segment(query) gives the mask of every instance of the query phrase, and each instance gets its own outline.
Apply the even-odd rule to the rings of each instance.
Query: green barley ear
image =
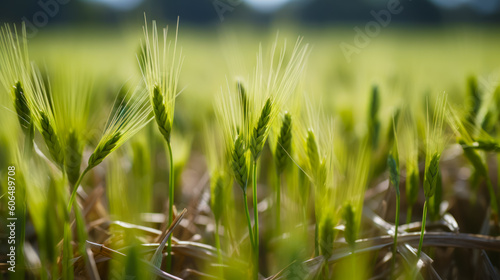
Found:
[[[82,158],[83,147],[77,134],[75,131],[69,131],[66,141],[65,158],[65,170],[68,177],[68,180],[72,186],[77,182],[80,174],[80,169]]]
[[[344,206],[343,213],[343,218],[345,222],[345,229],[344,236],[346,241],[352,250],[354,250],[357,237],[357,230],[355,220],[355,214],[351,204],[347,204]]]
[[[472,76],[468,78],[467,83],[467,95],[469,110],[469,114],[467,118],[467,120],[471,123],[475,123],[477,115],[479,112],[482,102],[482,98],[479,89],[477,81],[478,80],[474,77]]]
[[[225,184],[224,179],[222,175],[216,174],[213,178],[211,182],[211,207],[216,223],[219,223],[220,220],[223,212],[224,200],[224,188]]]
[[[157,26],[156,21],[152,21],[152,32],[148,32],[148,25],[145,17],[145,24],[143,28],[144,39],[141,42],[141,51],[138,57],[139,65],[148,91],[158,127],[165,140],[170,144],[171,130],[173,125],[176,97],[179,92],[178,89],[180,74],[183,62],[182,49],[179,52],[177,43],[179,23],[178,21],[174,40],[171,42],[167,40],[168,32],[168,27],[163,28],[162,36],[159,36],[159,32]]]
[[[98,165],[112,152],[118,148],[124,143],[138,132],[152,120],[152,108],[148,100],[147,92],[142,89],[139,84],[131,93],[127,94],[123,100],[116,100],[119,104],[118,107],[115,103],[116,110],[114,110],[108,119],[105,130],[97,146],[88,161],[87,171]]]
[[[439,166],[440,154],[435,153],[431,157],[431,159],[426,167],[424,177],[424,190],[426,198],[430,198],[435,194],[437,181],[439,176]]]
[[[324,259],[328,259],[332,256],[335,237],[336,232],[334,223],[332,215],[325,214],[320,226],[319,238],[320,242],[319,246],[320,250],[320,254],[326,258]]]
[[[95,150],[90,157],[88,161],[88,165],[87,169],[91,169],[101,163],[113,150],[117,148],[118,141],[120,140],[121,136],[120,132],[117,132],[117,133],[108,139],[107,141],[99,143]]]
[[[292,146],[292,118],[290,113],[286,112],[283,118],[279,136],[278,137],[275,152],[276,166],[278,173],[282,173],[286,167],[289,161],[289,154],[291,154]]]
[[[247,188],[248,180],[248,170],[249,170],[247,161],[245,143],[241,134],[235,137],[233,150],[231,156],[231,167],[237,182],[245,193]]]
[[[262,151],[267,138],[270,127],[270,118],[273,106],[271,99],[272,98],[268,98],[264,106],[261,111],[261,113],[257,123],[252,132],[252,135],[250,139],[250,149],[252,153],[254,161],[257,161]]]
[[[25,135],[29,135],[31,130],[33,129],[33,126],[31,118],[31,111],[28,105],[26,97],[24,91],[20,82],[18,81],[15,85],[13,89],[14,101],[15,107],[19,122],[23,131]]]
[[[311,129],[309,129],[307,135],[306,143],[307,156],[310,167],[310,170],[318,170],[318,169],[320,165],[319,152],[316,140],[314,133]]]
[[[425,151],[426,157],[425,163],[424,184],[424,190],[426,199],[430,198],[434,195],[438,178],[439,168],[439,162],[442,151],[443,151],[446,140],[444,134],[444,121],[450,111],[448,111],[447,98],[447,94],[440,94],[436,100],[435,108],[433,114],[432,123],[428,115],[427,119],[426,132],[426,147]]]
[[[63,167],[64,161],[64,156],[61,144],[59,139],[55,132],[52,121],[49,118],[45,112],[40,112],[40,124],[41,132],[50,154],[52,158],[59,166],[59,167]]]
[[[380,127],[381,126],[380,121],[378,118],[378,114],[380,105],[380,98],[378,86],[374,85],[372,88],[370,103],[368,124],[369,124],[370,135],[372,143],[372,147],[375,148],[378,146]]]
[[[158,85],[155,85],[154,87],[152,100],[153,110],[158,127],[161,133],[167,142],[170,142],[172,125],[169,119],[168,113],[165,106],[163,96]]]
[[[394,153],[394,151],[390,153],[387,160],[387,164],[389,169],[389,176],[391,184],[395,187],[397,193],[399,193],[399,183],[400,179],[399,162],[397,151],[397,150]]]

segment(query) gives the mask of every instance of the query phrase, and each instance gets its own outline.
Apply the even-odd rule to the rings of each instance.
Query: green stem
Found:
[[[246,212],[247,223],[249,231],[249,238],[251,243],[252,249],[255,247],[254,245],[253,230],[251,224],[249,212],[249,209],[247,200],[247,195],[245,191],[243,193],[244,198],[245,214]]]
[[[490,179],[489,176],[486,178],[487,186],[490,196],[490,203],[493,214],[495,217],[498,213],[498,207],[496,195],[492,184]]]
[[[427,197],[424,203],[423,210],[422,223],[420,239],[418,248],[417,257],[417,262],[420,258],[422,249],[424,234],[426,221],[427,211],[428,198]]]
[[[70,198],[67,210],[68,211],[68,215],[70,215],[72,208],[72,206],[76,197],[77,190],[84,176],[90,169],[87,167],[80,175],[73,188]]]
[[[329,279],[329,264],[328,260],[325,260],[323,270],[323,275],[324,273],[323,277],[325,277],[322,279]]]
[[[174,197],[174,166],[172,149],[170,141],[167,141],[167,145],[169,153],[170,168],[169,181],[169,220],[169,224],[170,226],[173,221],[173,217]],[[167,272],[171,272],[171,268],[172,256],[171,254],[172,250],[172,235],[170,235],[168,241],[168,245],[167,250],[168,254],[167,259]]]
[[[407,211],[407,215],[406,224],[407,224],[411,223],[412,217],[412,207],[413,209],[412,205],[409,205]]]
[[[257,184],[257,161],[254,161],[253,168],[253,189],[254,223],[254,228],[255,226],[254,236],[255,240],[254,241],[254,251],[255,262],[254,266],[255,272],[255,279],[258,279],[259,263],[258,264],[259,258],[259,230],[258,209]]]
[[[224,278],[223,274],[223,270],[222,263],[223,265],[222,258],[221,247],[219,233],[219,221],[216,221],[215,224],[215,240],[218,257],[219,268],[219,275],[222,279]]]
[[[277,184],[276,203],[276,226],[277,234],[280,235],[281,233],[281,210],[281,175],[278,171],[277,176]]]
[[[400,204],[400,193],[398,189],[396,191],[396,208],[395,227],[394,239],[393,252],[393,258],[391,270],[394,271],[395,264],[396,262],[397,246],[398,228],[399,224]]]

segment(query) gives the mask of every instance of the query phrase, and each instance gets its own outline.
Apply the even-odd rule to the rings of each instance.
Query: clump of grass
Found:
[[[287,58],[286,44],[275,62],[277,40],[271,50],[268,70],[264,65],[262,48],[260,48],[254,73],[248,91],[244,89],[241,83],[237,84],[238,94],[229,94],[221,97],[221,102],[217,106],[217,110],[221,112],[219,119],[226,131],[226,143],[228,143],[228,151],[232,158],[231,164],[236,181],[241,185],[245,194],[248,182],[247,173],[250,168],[252,173],[253,191],[254,220],[253,245],[255,262],[254,263],[254,274],[256,278],[258,274],[259,224],[257,205],[258,201],[257,190],[257,163],[270,132],[271,128],[289,96],[293,93],[304,68],[305,59],[307,54],[307,46],[302,47],[299,39],[295,45],[291,54]],[[251,162],[248,166],[247,151],[248,149]]]
[[[497,145],[489,137],[485,136],[483,140],[475,142],[471,134],[472,133],[476,133],[481,137],[486,133],[474,124],[470,124],[467,120],[461,120],[460,117],[456,111],[450,109],[450,115],[448,119],[452,128],[453,128],[455,133],[458,137],[457,142],[461,145],[465,157],[474,168],[474,174],[473,178],[477,178],[477,181],[472,183],[479,183],[479,181],[484,179],[486,182],[490,197],[490,205],[492,212],[492,216],[494,220],[498,219],[498,206],[497,197],[490,178],[487,164],[480,154],[479,155],[480,150],[489,151],[494,151]]]
[[[447,96],[444,92],[436,98],[434,109],[434,113],[431,120],[428,114],[427,115],[426,135],[425,152],[426,157],[425,161],[424,188],[425,200],[423,210],[421,234],[417,255],[420,259],[424,235],[427,212],[429,201],[434,195],[438,184],[439,174],[439,163],[442,151],[443,151],[446,140],[444,137],[444,122],[448,112]]]
[[[210,192],[211,196],[210,203],[215,222],[215,239],[219,263],[222,267],[222,256],[219,229],[225,214],[227,217],[232,208],[230,207],[234,204],[231,191],[232,180],[229,175],[229,171],[226,164],[228,160],[221,133],[223,132],[218,127],[207,122],[205,125],[204,136],[206,148],[207,162],[211,178],[210,183]],[[229,229],[229,222],[226,222],[225,226]],[[223,272],[221,268],[220,275],[223,278]]]
[[[236,182],[241,188],[243,195],[244,208],[248,229],[250,244],[253,249],[255,241],[249,212],[247,192],[250,163],[250,157],[241,127],[245,126],[243,110],[241,110],[241,95],[230,94],[229,85],[227,93],[222,92],[215,104],[216,117],[221,128],[224,142],[224,150],[230,170]],[[210,150],[215,148],[211,147]]]
[[[299,128],[297,132],[296,142],[298,161],[303,163],[303,167],[309,178],[310,182],[313,186],[315,199],[314,200],[314,214],[317,221],[321,221],[321,217],[320,213],[326,199],[325,186],[328,173],[334,170],[327,165],[327,161],[329,155],[333,155],[333,150],[331,128],[324,123],[320,118],[320,114],[313,113],[315,111],[310,101],[306,99],[307,102],[306,113],[302,120],[298,123]],[[315,254],[317,257],[320,253],[319,242],[319,229],[318,224],[315,228]],[[323,133],[317,136],[317,131],[323,131]]]
[[[156,22],[152,23],[152,38],[147,28],[147,19],[143,28],[144,38],[144,42],[141,42],[141,53],[139,59],[139,65],[145,81],[147,90],[149,94],[157,126],[166,141],[169,154],[170,173],[169,176],[169,224],[172,223],[174,216],[174,194],[175,174],[173,156],[171,141],[171,133],[173,125],[175,102],[176,97],[178,93],[177,88],[183,60],[182,57],[182,49],[178,55],[177,51],[178,21],[172,54],[170,51],[171,43],[167,43],[168,27],[163,29],[163,45],[160,44]],[[171,237],[169,237],[167,251],[168,249],[167,271],[170,271],[171,261],[171,252],[172,244]]]
[[[406,223],[410,223],[412,218],[412,213],[413,207],[417,201],[418,197],[420,181],[419,172],[419,161],[418,136],[417,125],[415,122],[414,112],[410,106],[403,108],[404,113],[402,114],[400,123],[398,127],[396,141],[397,141],[399,150],[398,154],[400,155],[405,166],[406,179],[405,184],[406,194],[406,198],[408,206]]]

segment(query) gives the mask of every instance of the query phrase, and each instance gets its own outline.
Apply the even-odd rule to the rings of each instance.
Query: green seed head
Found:
[[[241,134],[236,137],[231,157],[231,166],[235,179],[240,186],[245,193],[247,187],[248,179],[248,171],[249,169],[247,165],[246,151],[245,146],[242,135]]]
[[[91,169],[99,164],[116,148],[117,144],[121,137],[121,135],[118,131],[116,134],[107,141],[102,144],[97,146],[93,154],[90,156],[87,169]]]
[[[64,165],[64,157],[62,148],[58,137],[55,132],[52,124],[48,117],[44,112],[40,112],[40,122],[41,132],[50,154],[52,158],[57,164],[61,169]]]
[[[354,249],[357,236],[357,229],[355,221],[355,216],[354,211],[351,205],[352,204],[346,204],[343,211],[343,218],[345,222],[345,229],[344,236],[346,241],[352,249]]]
[[[168,113],[165,106],[163,96],[159,86],[155,85],[153,92],[153,109],[156,121],[159,129],[161,133],[167,142],[170,142],[172,125],[169,119]]]
[[[400,182],[399,175],[399,168],[397,160],[394,156],[393,153],[390,153],[387,160],[387,164],[389,169],[389,176],[391,184],[395,187],[396,190],[399,194],[399,180]]]
[[[275,151],[275,155],[276,165],[278,173],[281,173],[285,169],[288,162],[288,156],[291,152],[292,146],[292,119],[290,113],[286,112],[283,118],[279,136],[278,137]]]
[[[225,184],[223,176],[219,175],[214,175],[214,178],[212,179],[211,186],[211,206],[213,214],[214,214],[215,220],[218,224],[222,215],[223,210],[224,196],[224,188]]]
[[[439,166],[440,154],[436,153],[432,155],[431,159],[426,167],[425,171],[424,180],[424,190],[426,198],[431,198],[435,193],[439,170]]]
[[[314,133],[310,128],[308,131],[306,142],[307,142],[307,155],[311,171],[312,170],[317,170],[320,165],[319,152]]]
[[[323,220],[320,226],[319,238],[320,242],[319,246],[320,250],[320,254],[324,256],[326,259],[330,258],[333,252],[334,241],[335,237],[335,227],[332,216],[327,214],[323,219]]]
[[[75,131],[71,130],[68,135],[67,140],[65,154],[65,170],[68,177],[68,180],[72,186],[75,184],[80,174],[80,168],[82,157],[82,151],[83,147],[77,134]]]
[[[17,82],[13,88],[15,107],[19,122],[23,131],[25,135],[29,135],[30,129],[32,125],[31,118],[31,112],[27,102],[25,94],[20,82]]]
[[[262,110],[257,124],[254,128],[252,132],[252,136],[250,140],[250,149],[252,153],[254,161],[257,161],[262,151],[268,135],[270,118],[272,110],[272,102],[270,98],[268,98]]]
[[[476,78],[471,76],[467,81],[468,91],[469,114],[468,119],[471,123],[475,123],[476,117],[480,109],[482,101],[481,95],[479,91],[479,89]]]

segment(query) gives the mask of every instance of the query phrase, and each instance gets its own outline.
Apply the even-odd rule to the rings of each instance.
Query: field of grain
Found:
[[[4,24],[0,32],[0,233],[0,279],[442,279],[499,279],[500,229],[498,213],[500,158],[500,64],[498,28],[486,26],[389,27],[347,56],[341,45],[353,44],[357,34],[351,27],[278,25],[267,29],[238,25],[215,29],[174,22],[157,22],[151,19],[118,29],[70,27],[48,29],[31,39],[24,38],[21,25]]]

